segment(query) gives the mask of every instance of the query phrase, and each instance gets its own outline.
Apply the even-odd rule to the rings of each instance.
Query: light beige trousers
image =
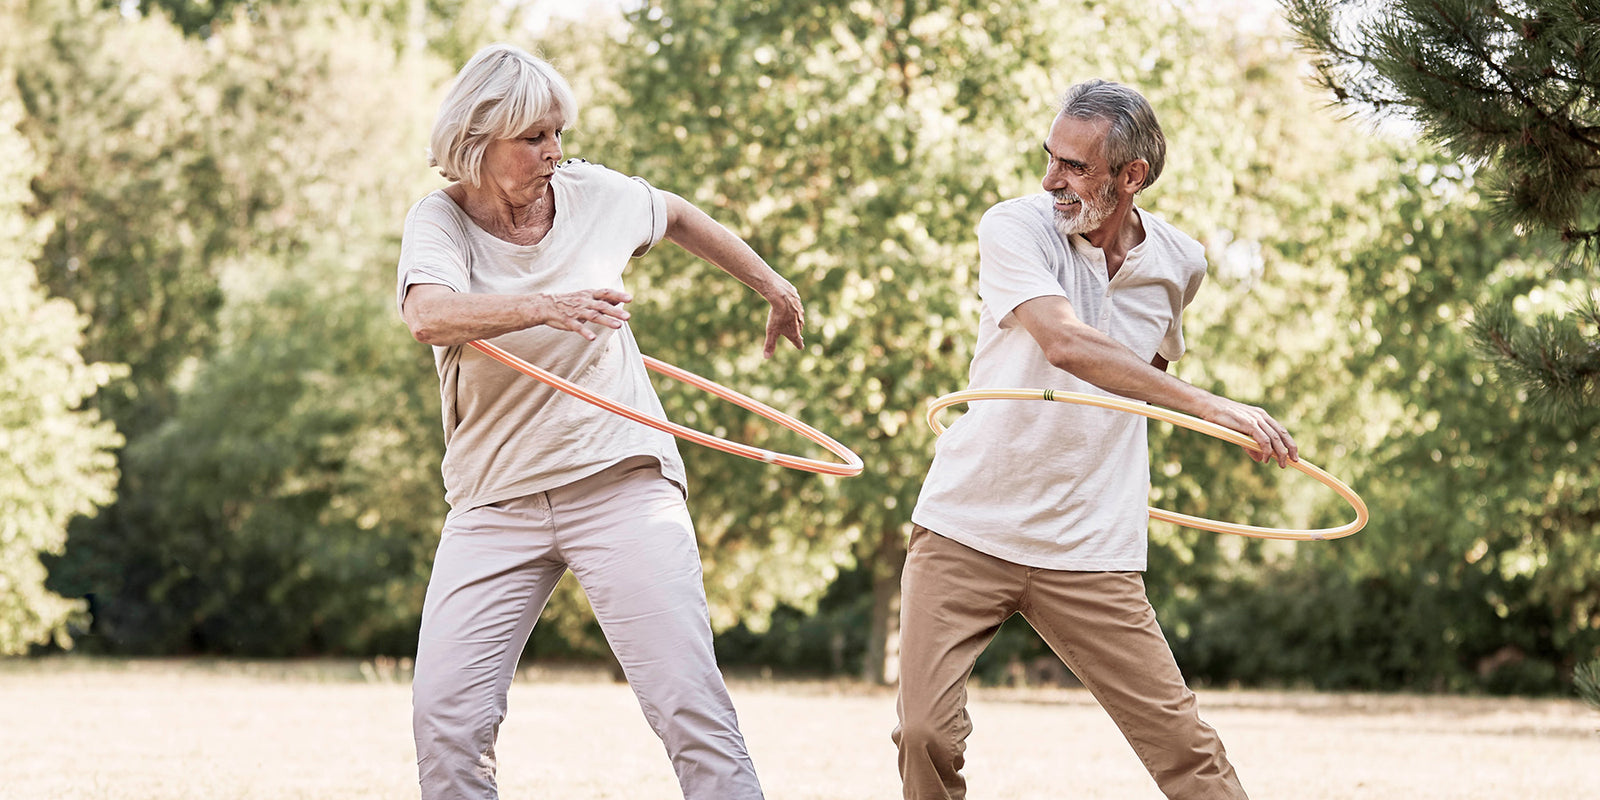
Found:
[[[1030,568],[987,555],[916,525],[913,530],[902,580],[901,676],[898,705],[899,725],[894,732],[905,799],[965,799],[964,750],[973,727],[966,709],[966,685],[977,658],[1007,618],[1020,612],[1112,717],[1163,793],[1174,800],[1232,800],[1246,797],[1215,731],[1199,718],[1195,697],[1185,684],[1147,598],[1140,572],[1074,572]],[[1062,787],[1040,787],[1040,791],[1057,791]]]
[[[562,575],[569,569],[576,575],[653,731],[662,739],[685,798],[692,800],[756,800],[763,796],[715,657],[695,536],[681,490],[662,477],[655,459],[636,458],[554,490],[465,511],[446,519],[424,604],[413,688],[414,727],[423,800],[486,800],[497,797],[495,745],[513,675],[532,628]]]

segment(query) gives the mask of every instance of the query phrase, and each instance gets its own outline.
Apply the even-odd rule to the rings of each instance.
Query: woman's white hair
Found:
[[[514,138],[554,109],[559,109],[569,124],[577,117],[577,102],[567,82],[551,64],[509,44],[493,44],[480,49],[462,69],[440,107],[430,138],[429,162],[448,180],[463,182],[475,187],[481,184],[480,168],[487,145],[494,140]]]

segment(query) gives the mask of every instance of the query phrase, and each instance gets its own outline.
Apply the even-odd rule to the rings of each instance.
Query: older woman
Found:
[[[452,184],[419,200],[407,217],[398,272],[398,298],[403,318],[418,341],[432,345],[440,378],[446,445],[442,471],[449,506],[424,605],[414,684],[414,725],[423,798],[496,797],[494,747],[511,679],[531,629],[558,581],[569,568],[579,580],[652,728],[663,741],[686,798],[760,798],[762,793],[715,660],[695,536],[685,502],[683,466],[672,437],[547,388],[464,345],[485,338],[596,393],[635,407],[662,413],[629,327],[622,272],[664,236],[758,291],[770,304],[764,351],[770,357],[780,337],[802,347],[803,307],[796,291],[741,240],[686,200],[598,165],[562,161],[562,132],[576,118],[577,106],[568,84],[549,64],[512,46],[485,47],[464,67],[442,105],[432,136],[432,161]]]

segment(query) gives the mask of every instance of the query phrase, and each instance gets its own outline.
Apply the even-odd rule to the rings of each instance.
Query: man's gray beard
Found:
[[[1114,186],[1108,182],[1105,190],[1092,202],[1083,198],[1078,214],[1068,220],[1058,210],[1053,213],[1053,221],[1058,232],[1064,237],[1091,232],[1099,228],[1111,215],[1116,207]]]

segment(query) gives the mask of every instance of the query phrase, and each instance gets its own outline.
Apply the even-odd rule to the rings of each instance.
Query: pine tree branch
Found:
[[[1551,67],[1551,72],[1545,78],[1552,80],[1557,80],[1570,85],[1600,90],[1600,81],[1592,80],[1580,75],[1563,73],[1559,67]],[[1579,126],[1580,130],[1590,129],[1583,126]]]
[[[1574,684],[1580,697],[1589,705],[1596,710],[1600,710],[1600,658],[1595,658],[1577,667],[1574,672]]]
[[[1483,351],[1498,364],[1505,377],[1527,389],[1531,403],[1553,417],[1595,407],[1600,399],[1600,337],[1594,332],[1600,329],[1600,293],[1589,297],[1567,317],[1543,314],[1532,324],[1525,324],[1519,320],[1508,302],[1502,301],[1482,305],[1477,310],[1471,327]],[[1586,335],[1584,325],[1591,330]]]
[[[1460,38],[1469,53],[1497,76],[1505,89],[1504,93],[1514,98],[1525,108],[1554,129],[1565,133],[1571,138],[1586,145],[1593,150],[1600,151],[1600,140],[1583,135],[1575,121],[1568,117],[1555,118],[1534,99],[1527,94],[1500,63],[1470,35],[1470,31],[1444,12],[1437,2],[1434,7],[1440,18],[1446,21]],[[1501,12],[1502,22],[1512,19],[1522,22],[1527,21]],[[1496,12],[1501,10],[1499,3],[1495,3]],[[1413,64],[1416,69],[1422,70],[1421,65]]]

